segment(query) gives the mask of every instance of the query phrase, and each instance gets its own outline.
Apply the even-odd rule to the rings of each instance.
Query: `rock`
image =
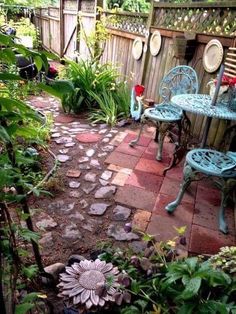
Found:
[[[73,138],[69,137],[63,136],[65,137],[61,137],[55,140],[56,143],[59,144],[67,144],[72,142],[72,139]]]
[[[80,191],[73,190],[75,191],[70,191],[69,193],[70,197],[79,198],[82,196],[82,192]]]
[[[143,241],[132,241],[129,246],[130,246],[130,247],[134,253],[138,254],[139,253],[143,253],[147,246],[147,243]]]
[[[72,169],[71,169],[67,171],[66,176],[69,177],[73,178],[77,178],[81,175],[81,171]]]
[[[95,183],[93,183],[89,185],[82,188],[83,191],[87,194],[91,193],[96,187],[98,185]]]
[[[54,246],[53,238],[52,236],[52,232],[46,232],[48,233],[44,233],[42,237],[39,241],[39,244],[42,246],[44,246],[44,248],[52,248],[50,247]]]
[[[70,181],[69,184],[70,189],[71,188],[76,188],[74,189],[80,188],[78,187],[82,184],[80,182],[76,181]]]
[[[84,180],[88,182],[92,182],[92,183],[96,182],[96,173],[92,173],[91,172],[87,173],[84,177]]]
[[[90,149],[86,151],[86,156],[91,157],[95,154],[95,150],[94,149]]]
[[[64,229],[65,230],[62,236],[64,238],[74,240],[81,239],[82,237],[82,236],[76,224],[72,223],[71,224],[66,226]]]
[[[37,228],[42,229],[40,230],[45,230],[56,227],[58,225],[56,221],[52,219],[49,215],[48,218],[43,219],[37,222],[36,223]]]
[[[85,219],[83,215],[78,212],[74,213],[76,214],[72,214],[68,217],[72,218],[77,219],[81,221],[84,221]]]
[[[107,170],[103,172],[100,178],[107,181],[108,180],[111,178],[113,173],[112,172],[112,171]]]
[[[115,146],[109,145],[105,146],[102,148],[102,151],[107,152],[113,151],[114,147]]]
[[[112,237],[119,241],[128,241],[135,240],[139,239],[139,236],[136,234],[132,232],[126,233],[123,228],[124,227],[112,224],[108,227],[107,235],[110,237]]]
[[[131,209],[129,208],[118,205],[114,208],[113,213],[113,219],[117,221],[123,221],[127,220],[131,213]]]
[[[69,150],[68,148],[63,148],[65,149],[61,149],[58,151],[62,154],[67,154]]]
[[[107,209],[110,205],[111,204],[99,203],[96,203],[92,204],[89,210],[88,214],[93,215],[97,215],[99,216],[104,214]]]
[[[99,179],[100,184],[103,186],[106,186],[110,183],[108,181],[101,179]]]
[[[52,133],[51,136],[51,138],[57,138],[61,136],[61,134],[59,133]]]
[[[107,143],[111,140],[109,138],[105,138],[101,141],[104,143]]]
[[[82,209],[86,208],[89,204],[88,203],[86,200],[82,199],[79,203],[80,204]]]
[[[88,165],[84,164],[80,164],[79,167],[79,169],[84,170],[89,170],[92,168]]]
[[[108,187],[104,186],[106,187],[102,187],[97,190],[95,194],[95,198],[111,198],[116,191],[116,187],[114,186],[106,186]]]
[[[103,129],[99,131],[98,134],[105,134],[107,131],[107,129]]]
[[[89,158],[84,156],[85,157],[81,157],[78,159],[78,163],[84,163],[89,161]]]
[[[63,163],[71,159],[72,158],[68,155],[61,154],[57,155],[57,158],[59,162]]]
[[[106,135],[106,138],[110,138],[114,136],[113,135],[109,133],[109,134]]]
[[[44,268],[45,272],[51,274],[56,282],[57,282],[59,278],[59,274],[64,271],[65,267],[66,266],[62,263],[56,263],[51,265],[50,265]]]
[[[79,149],[83,150],[84,148],[84,146],[80,144],[79,147]]]
[[[60,208],[61,211],[66,213],[72,211],[74,209],[75,203],[75,202],[67,204],[65,206]]]
[[[76,138],[79,142],[86,143],[94,143],[100,141],[101,137],[102,136],[98,134],[86,133],[81,133],[76,136]]]
[[[88,218],[87,223],[83,223],[82,227],[85,231],[86,230],[90,232],[93,232],[95,228],[95,226],[97,222],[97,221],[93,219],[89,219]]]
[[[75,146],[75,143],[73,142],[69,142],[71,143],[67,143],[66,142],[65,147],[71,147]]]
[[[80,261],[85,260],[85,257],[81,256],[83,255],[74,254],[69,257],[67,265],[70,266],[75,263],[80,263]]]
[[[103,153],[99,153],[98,156],[100,158],[107,156],[107,153],[105,152]]]
[[[116,134],[114,133],[118,133],[118,130],[114,129],[113,129],[109,132]]]
[[[98,169],[102,169],[101,168],[99,161],[95,159],[92,159],[90,163],[90,165]]]
[[[60,201],[52,202],[53,203],[49,204],[48,209],[51,210],[58,210],[58,209],[60,210],[65,204],[63,200],[58,200]]]

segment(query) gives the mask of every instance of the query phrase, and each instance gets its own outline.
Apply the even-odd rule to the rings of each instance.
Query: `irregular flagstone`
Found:
[[[63,229],[65,230],[62,236],[64,238],[74,240],[83,238],[82,237],[82,235],[80,231],[79,230],[79,229],[76,224],[72,223],[69,225],[68,225]]]
[[[84,146],[80,144],[78,147],[79,147],[79,149],[83,150],[84,148]]]
[[[114,208],[113,213],[113,219],[117,221],[124,221],[128,219],[131,213],[131,209],[129,208],[118,205]]]
[[[102,148],[102,151],[106,152],[110,152],[113,151],[114,147],[115,146],[109,145],[105,146]]]
[[[62,154],[66,154],[70,151],[69,150],[68,148],[63,148],[65,149],[61,149],[58,151]]]
[[[75,146],[75,143],[73,142],[68,142],[70,143],[66,143],[65,146],[66,147],[71,147]]]
[[[98,156],[99,158],[107,156],[107,153],[105,152],[103,153],[99,153]]]
[[[83,199],[78,203],[82,206],[79,206],[83,209],[87,207],[89,205],[87,201]]]
[[[95,196],[95,198],[111,198],[116,191],[117,188],[114,186],[105,186],[100,188],[96,191]]]
[[[98,169],[101,169],[101,166],[98,160],[94,159],[92,159],[90,163],[90,165]]]
[[[73,210],[75,205],[75,202],[67,204],[65,206],[60,208],[61,211],[65,212],[69,212]]]
[[[80,187],[79,186],[82,184],[80,182],[76,181],[70,181],[69,183],[69,187],[72,188],[76,189]]]
[[[57,223],[52,217],[48,216],[48,217],[41,220],[37,222],[36,223],[37,228],[42,229],[40,230],[45,230],[56,227],[58,225]]]
[[[78,212],[74,213],[76,214],[72,214],[68,217],[72,218],[77,219],[81,221],[84,221],[85,219],[83,215]]]
[[[83,163],[79,165],[79,169],[84,170],[89,170],[92,168],[90,166]]]
[[[102,142],[104,143],[108,143],[110,140],[111,139],[104,137],[106,138],[103,138]]]
[[[76,119],[73,117],[68,115],[60,114],[55,118],[55,122],[60,123],[70,123],[74,121]]]
[[[107,129],[107,124],[103,123],[104,124],[100,124],[99,127],[101,129]],[[96,124],[95,125],[96,127]]]
[[[84,163],[89,161],[89,158],[84,156],[82,157],[81,157],[78,159],[78,163]]]
[[[58,162],[59,160],[62,164],[63,163],[71,159],[72,158],[68,155],[61,154],[57,155]]]
[[[90,173],[87,173],[84,177],[84,179],[85,181],[95,183],[96,181],[96,173],[88,172]]]
[[[94,149],[90,149],[86,151],[86,155],[89,157],[91,157],[95,154],[95,150]]]
[[[97,216],[103,215],[109,206],[111,206],[111,204],[99,203],[96,203],[92,204],[89,210],[88,214],[93,215],[99,215]]]
[[[72,138],[70,137],[64,137],[66,136],[55,139],[55,142],[58,144],[67,144],[72,142]]]
[[[56,210],[61,209],[64,205],[65,207],[65,202],[63,200],[60,200],[53,202],[50,204],[49,203],[48,209],[51,210]]]
[[[101,140],[101,135],[97,134],[89,133],[81,133],[76,136],[76,138],[79,142],[86,143],[95,143]]]
[[[67,178],[68,177],[75,178],[79,178],[81,174],[81,171],[73,169],[69,169],[66,173]]]
[[[87,222],[82,224],[82,228],[90,232],[93,232],[95,228],[95,226],[96,222],[95,224],[93,219],[93,221],[88,220]]]
[[[103,129],[99,131],[98,134],[105,134],[107,131],[107,129]]]
[[[93,183],[84,187],[82,187],[82,190],[87,194],[91,193],[97,186],[97,184],[95,183]]]
[[[80,191],[73,190],[75,191],[70,191],[69,195],[70,197],[79,198],[82,196],[82,192]]]
[[[104,137],[109,138],[113,137],[113,135],[109,133],[110,134],[108,134]]]
[[[108,227],[107,234],[110,238],[111,237],[115,238],[117,241],[125,241],[138,240],[139,238],[140,237],[136,234],[132,232],[125,232],[124,228],[121,226],[112,224]]]
[[[102,174],[100,178],[107,181],[108,180],[111,178],[113,173],[111,172],[113,171],[105,170]]]
[[[52,133],[51,136],[53,138],[57,138],[61,136],[61,134],[59,133]]]
[[[50,248],[54,246],[54,240],[53,242],[52,232],[48,232],[44,234],[43,234],[42,238],[39,240],[39,244],[45,248]]]
[[[108,181],[101,179],[99,179],[100,184],[103,186],[106,186],[110,183]]]

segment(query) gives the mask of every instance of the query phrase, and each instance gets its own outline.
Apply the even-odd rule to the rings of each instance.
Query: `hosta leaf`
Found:
[[[7,72],[3,73],[0,73],[0,80],[22,80],[22,78],[18,75],[10,73],[6,73]]]
[[[0,141],[7,143],[7,142],[11,142],[11,140],[9,136],[9,135],[4,127],[0,125]]]
[[[29,310],[33,308],[34,308],[35,305],[31,303],[24,303],[22,304],[16,305],[15,312],[15,314],[24,314],[28,313]]]
[[[191,278],[187,284],[185,289],[178,298],[187,300],[188,299],[192,298],[193,296],[197,294],[201,285],[201,278],[197,277],[193,278]]]
[[[42,69],[43,63],[43,62],[40,56],[35,56],[34,59],[34,61],[38,71],[40,71]]]

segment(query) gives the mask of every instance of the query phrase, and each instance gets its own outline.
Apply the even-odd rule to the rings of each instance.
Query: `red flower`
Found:
[[[232,78],[226,75],[223,75],[221,83],[221,86],[229,85],[230,86],[235,86],[236,82],[236,77]],[[214,81],[215,85],[217,84],[217,80]]]
[[[145,89],[146,88],[142,85],[136,85],[134,86],[136,97],[139,96],[139,97],[142,96]]]
[[[50,66],[48,72],[51,74],[55,74],[53,75],[58,74],[58,72],[54,67]]]

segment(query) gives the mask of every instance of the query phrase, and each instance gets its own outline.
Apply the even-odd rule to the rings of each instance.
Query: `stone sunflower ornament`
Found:
[[[114,296],[121,286],[118,281],[119,270],[110,263],[97,259],[94,261],[84,260],[79,263],[75,263],[70,266],[66,267],[66,272],[61,274],[60,275],[60,282],[57,287],[59,288],[60,292],[58,296],[63,297],[68,303],[77,306],[84,306],[88,309],[94,306],[99,307],[97,306],[103,307],[106,303],[111,302],[115,302],[115,296]]]

